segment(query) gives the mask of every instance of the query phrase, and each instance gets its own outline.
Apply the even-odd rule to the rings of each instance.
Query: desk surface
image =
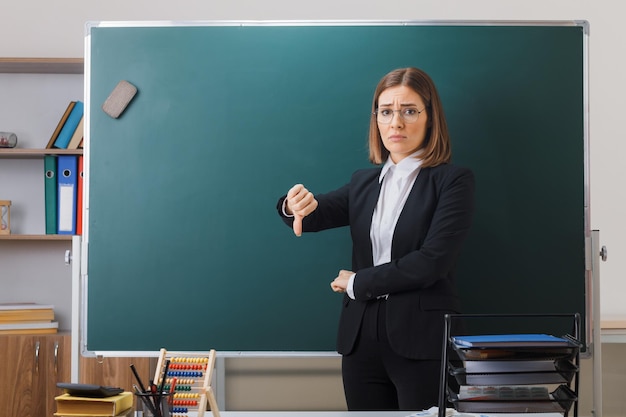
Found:
[[[273,412],[269,411],[250,412],[236,411],[220,411],[220,417],[313,417],[408,417],[415,414],[409,411],[365,411],[359,412],[337,411],[312,411],[308,412],[286,411]],[[452,417],[474,416],[495,417],[564,417],[559,413],[521,413],[523,414],[516,413],[478,414],[456,413]],[[211,416],[209,411],[206,415]]]
[[[347,411],[219,411],[220,417],[375,417],[407,417],[417,415],[413,412],[409,411],[355,411],[351,412]],[[204,417],[214,417],[210,410],[204,413]],[[188,417],[197,417],[197,412],[192,412],[188,413]],[[553,415],[546,415],[546,417],[563,417],[560,413]],[[505,417],[519,417],[516,415],[506,415]],[[545,417],[543,415],[534,415],[531,417]],[[458,414],[452,417],[464,417]],[[520,417],[530,417],[527,415],[523,416],[521,414]],[[422,416],[423,412],[420,412],[420,417]],[[488,417],[492,417],[490,414]]]
[[[411,415],[411,411],[365,411],[361,412],[335,411],[311,411],[307,412],[301,411],[282,411],[276,412],[264,411],[254,412],[220,411],[220,416],[223,417],[303,417],[371,417],[375,416],[380,417],[406,417]]]

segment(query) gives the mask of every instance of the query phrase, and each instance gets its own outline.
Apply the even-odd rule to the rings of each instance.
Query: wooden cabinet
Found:
[[[56,386],[56,382],[65,382],[70,381],[71,367],[71,338],[69,334],[64,333],[62,334],[45,336],[45,345],[42,354],[40,365],[43,369],[43,374],[46,378],[42,384],[45,389],[46,407],[44,416],[51,416],[56,410],[54,398],[62,393]]]
[[[69,334],[60,333],[48,335],[6,335],[0,336],[0,408],[0,414],[4,417],[36,417],[51,416],[55,410],[55,404],[54,397],[60,393],[55,384],[60,381],[70,381],[70,338]]]

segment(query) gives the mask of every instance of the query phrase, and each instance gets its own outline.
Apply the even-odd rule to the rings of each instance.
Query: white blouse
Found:
[[[391,249],[394,231],[401,212],[420,170],[421,160],[417,158],[419,151],[401,160],[397,165],[389,157],[380,173],[379,180],[382,184],[377,205],[373,214],[370,232],[373,252],[373,261],[374,267],[391,261]],[[353,287],[356,274],[352,274],[348,284],[347,293],[350,298],[355,299]]]

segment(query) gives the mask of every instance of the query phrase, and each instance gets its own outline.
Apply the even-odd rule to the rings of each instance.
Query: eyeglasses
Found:
[[[419,116],[426,108],[419,110],[414,107],[407,107],[400,110],[384,109],[377,109],[374,113],[377,117],[377,122],[384,124],[388,124],[392,122],[395,112],[397,112],[402,120],[407,123],[414,123],[418,121]]]

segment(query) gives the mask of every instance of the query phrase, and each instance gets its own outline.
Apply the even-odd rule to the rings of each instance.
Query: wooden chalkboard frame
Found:
[[[376,82],[386,71],[399,66],[420,66],[432,75],[439,88],[451,128],[455,163],[471,166],[477,177],[478,215],[459,265],[459,287],[468,313],[572,313],[590,314],[585,287],[588,276],[589,215],[587,51],[588,24],[584,21],[496,22],[477,21],[371,22],[96,22],[87,24],[86,53],[85,218],[82,317],[82,349],[86,352],[139,351],[216,349],[220,352],[269,352],[323,354],[334,350],[334,337],[340,302],[327,288],[337,269],[349,266],[349,240],[346,230],[331,231],[295,240],[275,216],[273,203],[292,183],[303,181],[318,193],[345,184],[354,168],[367,167],[365,138],[371,95]],[[200,183],[192,181],[186,168],[202,163],[189,152],[190,165],[175,156],[181,145],[209,133],[219,138],[242,125],[241,115],[263,135],[250,135],[248,144],[234,143],[238,164],[260,168],[246,173],[248,180],[261,171],[271,171],[260,178],[272,184],[251,182],[260,203],[249,222],[226,201],[243,202],[220,184],[227,164]],[[216,206],[205,206],[204,216],[218,219],[211,227],[223,227],[213,241],[185,233],[198,227],[177,228],[174,221],[186,217],[179,201],[204,198],[187,188],[195,184],[219,189]],[[136,85],[140,91],[119,120],[105,116],[99,106],[122,78]],[[319,50],[302,45],[302,56],[294,56],[294,33],[314,42],[321,33],[328,50],[315,72],[319,85],[308,86],[294,74],[316,64]],[[296,143],[275,141],[297,148],[298,157],[278,155],[285,147],[271,148],[274,116],[285,122],[285,113],[298,121],[287,126],[304,139]],[[216,253],[217,275],[230,272],[224,265],[236,267],[236,283],[210,292],[201,279],[209,267],[200,267],[209,253]],[[225,70],[230,66],[251,79],[254,71],[269,75],[268,83],[256,83],[254,92],[264,100],[250,100],[250,84],[236,85]],[[505,64],[506,75],[488,72],[504,60],[515,61],[515,56],[499,56],[507,39],[511,49],[540,55]],[[462,139],[482,128],[481,135],[508,138],[485,147]],[[274,269],[260,280],[252,278],[255,263],[268,259]],[[209,85],[180,88],[176,83],[192,76],[215,80]],[[314,114],[338,129],[321,136],[320,121],[308,122],[301,115]],[[204,46],[227,62],[213,67],[199,52]],[[361,65],[360,72],[350,68],[329,69],[331,63],[352,61]],[[475,36],[473,42],[489,42],[475,50],[461,48],[468,39],[458,34]],[[239,255],[249,239],[259,256],[248,259]],[[305,272],[291,276],[288,260],[297,257]],[[410,56],[419,43],[432,48],[430,56]],[[285,94],[299,85],[303,101],[291,102]],[[216,126],[194,131],[194,124],[205,124],[209,108]],[[244,54],[254,55],[258,65],[240,69]],[[254,117],[262,102],[277,110]],[[219,31],[219,39],[198,38],[207,31]],[[207,167],[225,162],[213,156],[204,160]],[[178,180],[159,171],[186,171]],[[348,46],[349,35],[359,30],[359,41]],[[199,92],[210,87],[215,94],[209,101]],[[349,106],[330,93],[336,90],[348,98]],[[238,104],[239,116],[233,114],[229,96]],[[235,254],[230,263],[220,263],[225,253]],[[229,150],[225,143],[203,152]],[[513,41],[530,34],[527,46]],[[184,123],[164,123],[172,114]],[[278,102],[268,100],[273,93],[284,94]],[[530,123],[540,123],[537,133],[527,128]],[[175,107],[185,103],[190,106],[175,114]],[[470,157],[480,152],[480,165]],[[502,176],[495,168],[513,170]],[[485,81],[481,91],[472,82]],[[286,326],[275,326],[283,320],[293,320]],[[290,77],[277,77],[277,68]],[[228,205],[231,214],[219,210]],[[262,234],[267,240],[251,239]],[[276,251],[267,250],[271,241]]]

